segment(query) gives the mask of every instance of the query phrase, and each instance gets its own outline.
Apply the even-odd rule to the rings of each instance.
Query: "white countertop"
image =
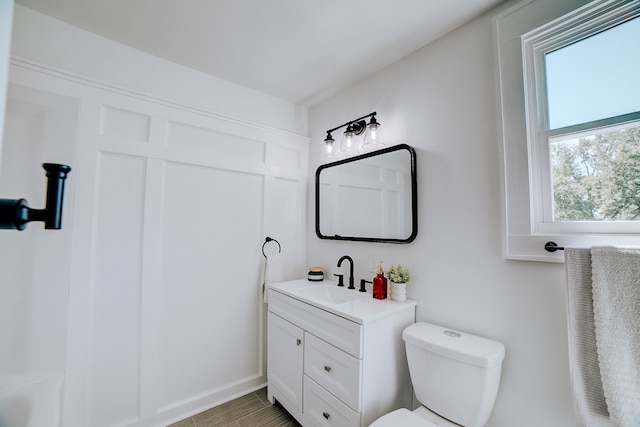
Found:
[[[365,324],[385,317],[397,312],[416,306],[416,301],[407,299],[403,302],[397,302],[388,298],[383,300],[374,299],[371,292],[361,292],[357,289],[351,290],[346,287],[338,287],[337,282],[325,280],[321,282],[312,282],[304,279],[274,283],[269,285],[269,292],[277,292],[360,324]]]

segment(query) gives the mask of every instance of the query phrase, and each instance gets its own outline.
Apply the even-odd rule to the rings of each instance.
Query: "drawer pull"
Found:
[[[299,346],[302,344],[302,340],[300,339],[296,339],[296,345]]]
[[[327,412],[323,412],[323,414],[322,414],[325,419],[329,419],[330,418],[330,414]]]
[[[329,366],[325,365],[324,368],[324,370],[327,372],[329,372],[333,369]]]

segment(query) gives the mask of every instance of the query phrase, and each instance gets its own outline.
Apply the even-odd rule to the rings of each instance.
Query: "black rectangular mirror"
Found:
[[[401,144],[353,157],[322,165],[316,171],[315,193],[316,209],[316,233],[319,238],[324,239],[398,243],[408,243],[413,241],[417,235],[417,199],[416,154],[413,148],[405,144]]]

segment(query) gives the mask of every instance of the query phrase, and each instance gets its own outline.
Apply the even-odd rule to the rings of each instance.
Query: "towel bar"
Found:
[[[559,250],[563,250],[562,251],[566,248],[557,245],[555,242],[548,242],[544,244],[544,249],[549,252],[555,252]]]

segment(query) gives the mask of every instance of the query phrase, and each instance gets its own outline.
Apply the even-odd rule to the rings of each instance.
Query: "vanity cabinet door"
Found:
[[[303,369],[303,343],[304,333],[302,329],[270,312],[268,312],[268,319],[267,367],[269,384],[273,384],[298,411],[302,411]]]

